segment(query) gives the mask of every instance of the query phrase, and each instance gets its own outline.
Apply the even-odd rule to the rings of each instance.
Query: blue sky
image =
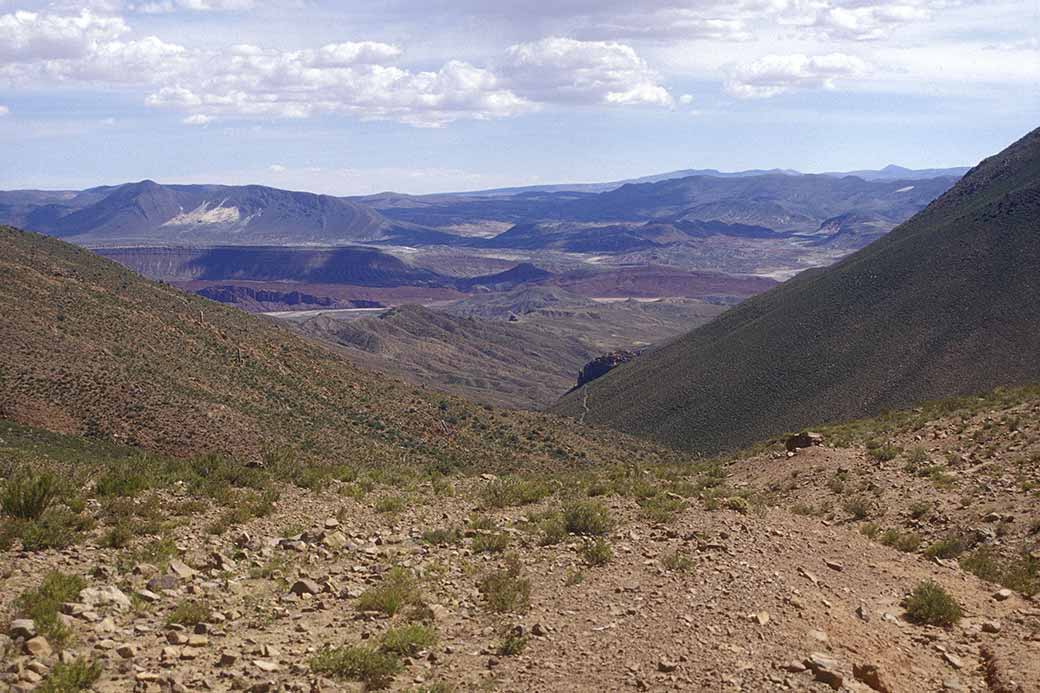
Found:
[[[610,180],[682,168],[793,168],[814,171],[880,167],[893,162],[912,167],[970,165],[1037,126],[1040,113],[1040,21],[1036,2],[943,0],[650,0],[637,4],[607,0],[558,0],[554,2],[447,0],[325,3],[302,0],[191,0],[44,2],[0,0],[0,145],[5,153],[0,188],[76,188],[150,178],[164,182],[258,183],[337,194],[361,194],[390,189],[416,193],[536,183]]]

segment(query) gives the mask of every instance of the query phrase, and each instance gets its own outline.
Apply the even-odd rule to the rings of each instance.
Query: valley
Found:
[[[759,276],[647,266],[594,271],[519,263],[452,276],[372,248],[122,246],[91,251],[48,236],[0,227],[0,297],[9,317],[0,323],[0,506],[2,681],[18,692],[120,691],[562,690],[579,674],[585,690],[1034,691],[1040,683],[1040,549],[1036,503],[1040,479],[1040,404],[1029,344],[1040,321],[1023,305],[1012,311],[1003,296],[1030,296],[1038,131],[985,162],[914,219],[832,268],[811,270],[781,285]],[[879,337],[900,363],[922,365],[915,352],[951,369],[954,399],[927,401],[928,386],[912,391],[913,406],[842,422],[841,354],[865,355]],[[706,372],[783,383],[784,401],[795,406],[802,387],[813,387],[812,433],[777,435],[802,422],[770,409],[773,389],[759,384],[750,400],[725,377],[709,405],[723,414],[754,401],[751,415],[714,420],[674,396]],[[639,349],[556,404],[563,416],[493,406],[545,406],[585,360],[618,346]],[[923,352],[913,341],[919,306],[947,337]],[[967,229],[979,240],[998,233],[1003,243],[979,243],[976,271],[945,272],[961,263]],[[660,434],[677,426],[623,430],[677,417],[698,434],[696,447]],[[815,358],[787,334],[807,329],[826,354]],[[878,388],[885,381],[865,358],[858,370]],[[734,331],[745,350],[714,346]],[[642,370],[642,386],[615,387]],[[871,382],[852,378],[861,402]],[[867,282],[890,271],[901,281]],[[968,294],[989,307],[972,313]]]

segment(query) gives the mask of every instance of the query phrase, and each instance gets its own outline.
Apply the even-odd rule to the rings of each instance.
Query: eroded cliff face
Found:
[[[636,351],[618,350],[598,357],[587,363],[579,372],[576,387],[580,387],[604,375],[611,370],[622,364],[635,359],[640,353]]]

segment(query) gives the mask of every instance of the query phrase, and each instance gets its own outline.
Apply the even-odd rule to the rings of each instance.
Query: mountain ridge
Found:
[[[777,288],[756,297],[650,355],[618,368],[580,392],[564,398],[555,410],[578,417],[588,405],[586,420],[706,452],[743,445],[781,432],[824,421],[854,418],[920,401],[1040,380],[1040,279],[1040,238],[1032,222],[1040,212],[1040,130],[1034,130],[999,154],[985,159],[950,190],[894,231],[829,268],[805,272]]]

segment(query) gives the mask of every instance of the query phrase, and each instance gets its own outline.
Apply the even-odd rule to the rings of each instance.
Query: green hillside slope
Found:
[[[740,446],[777,433],[815,423],[859,417],[923,400],[973,392],[1001,385],[1040,380],[1040,130],[1035,130],[1002,152],[982,162],[946,194],[884,238],[826,270],[811,271],[754,298],[653,354],[621,367],[559,403],[555,409],[593,423],[651,436],[688,449],[709,451]]]

